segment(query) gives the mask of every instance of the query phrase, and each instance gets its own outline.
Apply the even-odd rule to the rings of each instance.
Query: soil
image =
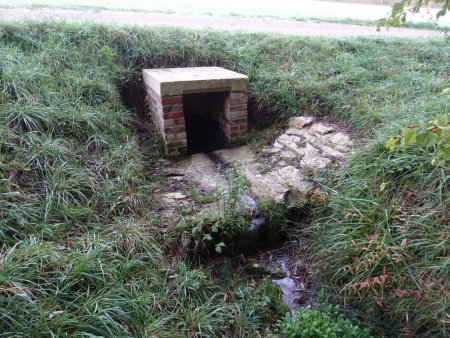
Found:
[[[204,16],[174,15],[133,12],[109,11],[99,11],[95,12],[71,10],[38,10],[19,8],[15,9],[0,9],[0,20],[12,21],[16,22],[29,20],[42,21],[75,22],[91,22],[118,25],[180,27],[195,29],[208,29],[230,31],[263,32],[269,32],[293,35],[304,36],[349,37],[386,37],[409,38],[432,38],[443,37],[443,33],[438,31],[402,28],[394,28],[377,30],[375,26],[362,26],[345,24],[304,21],[281,20],[266,18],[233,17],[229,18]]]

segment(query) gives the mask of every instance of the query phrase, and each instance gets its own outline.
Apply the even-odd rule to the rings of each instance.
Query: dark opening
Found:
[[[227,147],[228,143],[225,133],[223,129],[227,122],[225,119],[225,112],[229,97],[229,92],[210,92],[206,93],[187,94],[183,95],[183,107],[184,111],[187,136],[187,148],[188,153],[209,152]]]

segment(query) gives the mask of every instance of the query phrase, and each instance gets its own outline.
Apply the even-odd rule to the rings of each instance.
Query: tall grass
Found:
[[[133,130],[134,114],[121,103],[120,92],[124,92],[129,81],[139,82],[140,68],[147,67],[220,65],[248,74],[250,78],[251,113],[255,121],[272,120],[283,122],[287,117],[300,114],[329,115],[348,124],[355,132],[381,140],[402,124],[449,109],[447,101],[437,93],[449,83],[448,60],[450,47],[437,39],[424,42],[372,39],[341,40],[298,38],[256,34],[232,34],[164,29],[115,29],[99,26],[34,23],[14,26],[2,24],[0,30],[0,329],[4,336],[152,336],[159,337],[194,336],[261,336],[270,331],[271,322],[267,298],[251,285],[222,285],[213,281],[206,270],[190,268],[170,254],[170,243],[165,235],[166,225],[159,221],[152,199],[159,182],[152,168],[159,155],[153,142],[140,143]],[[376,143],[363,151],[340,176],[340,182],[335,183],[336,194],[325,217],[314,223],[314,236],[334,250],[323,249],[327,270],[334,285],[349,290],[349,286],[384,271],[397,277],[388,292],[395,292],[398,283],[419,284],[422,290],[439,290],[421,293],[422,297],[390,297],[391,303],[380,308],[408,325],[421,327],[422,332],[442,332],[442,318],[448,294],[443,283],[427,284],[441,279],[447,268],[445,261],[448,236],[446,229],[448,173],[431,168],[423,157],[397,154],[394,161]],[[373,262],[355,277],[349,277],[348,261],[370,232],[377,244]],[[397,209],[391,202],[407,203],[410,189],[424,204],[401,206],[415,236],[403,235]],[[380,196],[372,186],[379,176],[388,181],[388,188]],[[409,242],[406,254],[395,247],[404,236]],[[400,165],[413,168],[404,172]],[[152,141],[155,135],[145,135]],[[366,306],[367,311],[378,307]]]

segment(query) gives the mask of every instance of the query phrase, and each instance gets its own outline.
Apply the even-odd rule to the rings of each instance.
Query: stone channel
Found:
[[[266,224],[258,212],[258,201],[270,200],[276,203],[284,204],[288,209],[302,206],[316,187],[310,178],[313,173],[326,167],[334,162],[343,161],[353,149],[353,143],[348,134],[338,130],[337,126],[308,116],[294,117],[289,122],[288,128],[271,143],[258,151],[246,146],[218,150],[208,154],[202,153],[191,155],[178,160],[162,160],[159,167],[165,176],[163,190],[157,199],[160,203],[160,213],[167,224],[177,224],[184,219],[180,210],[188,208],[194,213],[208,213],[214,222],[214,212],[219,213],[223,210],[220,197],[214,200],[198,203],[192,194],[194,190],[204,195],[222,196],[229,187],[228,169],[232,167],[238,169],[245,179],[247,187],[241,190],[241,203],[239,207],[249,220],[247,241],[251,247],[255,243],[255,252],[264,252],[257,256],[251,255],[245,268],[248,272],[260,270],[262,274],[271,276],[273,281],[282,290],[284,303],[291,309],[301,306],[307,307],[312,305],[314,294],[307,278],[307,268],[296,250],[302,243],[286,242],[280,247],[268,251],[261,247],[261,228]],[[243,249],[244,253],[252,253],[252,250]]]

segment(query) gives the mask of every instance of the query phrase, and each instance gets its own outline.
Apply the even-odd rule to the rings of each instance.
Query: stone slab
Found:
[[[206,154],[201,153],[189,156],[182,161],[175,163],[175,171],[181,175],[185,175],[189,182],[193,183],[205,191],[212,193],[226,189],[227,183],[223,177],[220,174],[215,164]]]
[[[247,90],[248,82],[248,76],[219,67],[188,67],[184,68],[143,69],[143,79],[146,86],[150,88],[161,97],[203,92],[222,91],[242,92]]]

